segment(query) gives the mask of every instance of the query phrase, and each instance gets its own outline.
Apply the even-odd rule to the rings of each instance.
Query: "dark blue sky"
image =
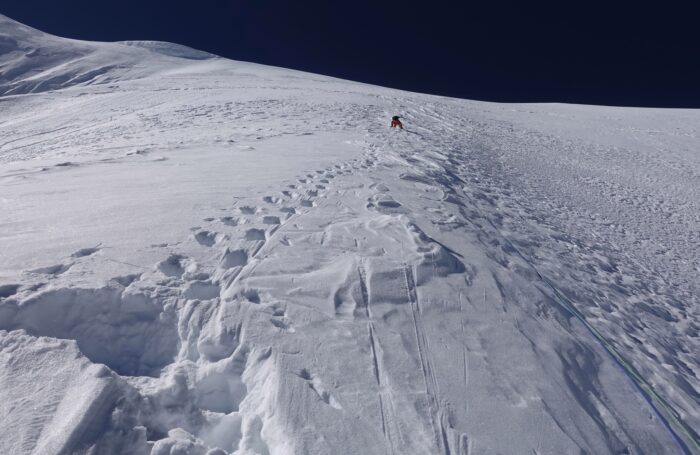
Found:
[[[219,0],[173,1],[24,0],[0,3],[0,13],[50,33],[73,38],[108,41],[131,39],[150,39],[176,42],[235,59],[293,68],[392,87],[465,98],[500,101],[554,101],[622,105],[700,107],[700,28],[697,15],[690,7],[665,1],[647,8],[644,2],[630,3],[610,0],[607,5],[562,0],[555,4],[531,1],[510,2],[489,0],[477,2],[432,0],[414,1]]]

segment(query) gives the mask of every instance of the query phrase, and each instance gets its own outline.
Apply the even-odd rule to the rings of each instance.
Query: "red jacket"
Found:
[[[402,123],[398,120],[392,120],[391,125],[392,128],[397,127],[403,129],[403,127]]]

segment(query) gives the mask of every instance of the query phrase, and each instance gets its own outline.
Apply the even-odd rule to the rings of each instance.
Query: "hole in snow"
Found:
[[[392,200],[383,200],[377,202],[377,205],[381,207],[393,208],[397,208],[402,206],[399,202]]]
[[[59,275],[64,273],[70,269],[73,264],[57,264],[51,266],[43,267],[35,269],[28,271],[31,273],[38,274],[55,275]]]
[[[104,364],[121,375],[157,377],[161,369],[173,361],[179,346],[179,337],[177,331],[177,322],[174,314],[164,311],[162,303],[155,301],[143,294],[124,294],[120,288],[105,287],[100,289],[56,289],[23,301],[15,307],[9,316],[0,320],[0,329],[8,330],[23,329],[32,335],[75,340],[81,352],[93,362]]]
[[[5,298],[10,297],[17,293],[20,287],[20,285],[14,284],[9,284],[7,285],[0,285],[0,298]]]
[[[245,234],[245,239],[251,241],[256,241],[265,240],[265,231],[261,229],[257,229],[253,228],[254,229],[249,229]]]
[[[299,374],[299,378],[300,377],[305,380],[307,380],[307,381],[312,379],[312,375],[310,373],[307,369],[302,369]]]
[[[259,304],[261,300],[258,291],[254,289],[248,289],[244,291],[244,295],[246,299],[252,303]]]
[[[71,257],[78,258],[89,256],[95,253],[101,249],[98,247],[91,247],[89,248],[84,248],[77,251],[72,254]]]
[[[156,265],[157,269],[167,276],[180,278],[184,273],[187,266],[187,260],[184,256],[173,254],[166,259],[160,262]]]
[[[198,231],[194,236],[195,240],[200,244],[204,246],[213,246],[216,242],[217,237],[215,233],[208,231]]]
[[[246,206],[242,206],[244,207],[240,207],[239,209],[242,214],[246,214],[251,215],[256,213],[257,212],[257,208],[256,207]]]
[[[223,254],[220,262],[224,268],[230,268],[240,266],[245,266],[248,261],[248,255],[246,251],[241,249],[232,250],[226,249]]]

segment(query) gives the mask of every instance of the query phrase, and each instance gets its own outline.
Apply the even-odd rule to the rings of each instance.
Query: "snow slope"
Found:
[[[699,111],[484,103],[403,92],[292,71],[227,60],[164,42],[87,43],[49,36],[0,16],[0,452],[10,454],[457,454],[700,453],[700,307],[700,170]],[[388,118],[403,114],[407,131],[389,130]]]
[[[0,20],[0,54],[2,58],[0,65],[0,95],[34,93],[79,85],[102,83],[124,79],[132,79],[154,74],[154,70],[162,65],[175,65],[182,64],[169,57],[197,60],[215,58],[213,55],[174,44],[144,41],[132,41],[121,43],[90,43],[54,37],[8,19],[3,16]],[[145,59],[150,63],[144,65]]]

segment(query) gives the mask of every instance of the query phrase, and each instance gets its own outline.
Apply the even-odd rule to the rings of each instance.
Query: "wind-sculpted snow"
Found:
[[[698,288],[699,197],[698,112],[545,105],[508,105],[480,103],[414,94],[204,56],[165,43],[109,44],[76,42],[50,37],[0,17],[0,66],[18,68],[29,58],[26,43],[57,61],[43,59],[36,81],[21,71],[1,82],[16,96],[0,96],[0,252],[0,452],[11,454],[264,455],[287,454],[542,454],[699,453],[700,387]],[[103,71],[102,55],[118,66],[79,82],[59,77]],[[396,114],[404,116],[406,131],[390,130],[386,121]]]

